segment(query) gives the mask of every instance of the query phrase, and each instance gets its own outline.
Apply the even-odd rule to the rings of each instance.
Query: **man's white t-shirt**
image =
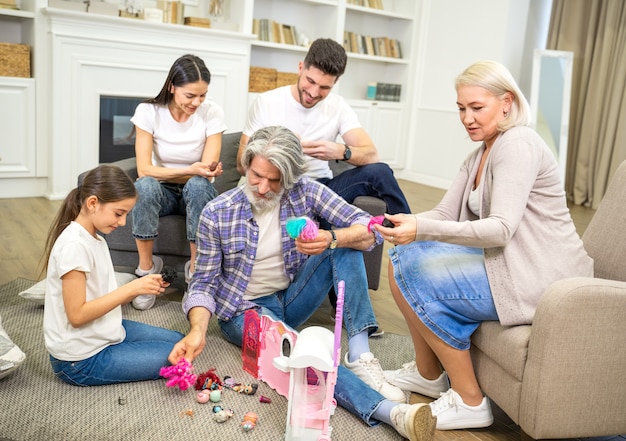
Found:
[[[220,105],[206,99],[185,122],[178,122],[172,116],[167,106],[163,106],[149,103],[140,103],[137,107],[131,121],[136,126],[153,135],[153,165],[162,167],[183,168],[201,160],[207,137],[225,131],[227,127],[224,120],[224,112]]]
[[[295,133],[303,141],[327,140],[335,142],[338,135],[342,135],[350,130],[361,127],[355,112],[341,96],[331,93],[324,99],[311,108],[305,108],[291,95],[291,86],[287,85],[265,92],[259,95],[249,110],[248,118],[243,131],[243,135],[250,136],[257,130],[264,127],[280,125],[286,127]],[[307,174],[315,179],[333,177],[327,161],[317,159],[307,156]]]
[[[69,322],[64,308],[61,277],[73,270],[84,272],[86,277],[86,302],[94,300],[112,291],[117,288],[112,261],[107,243],[101,236],[94,237],[78,223],[73,221],[60,235],[53,246],[47,270],[43,326],[45,344],[49,353],[57,359],[67,361],[77,361],[86,359],[96,354],[106,347],[123,341],[126,335],[122,323],[121,305],[99,318],[78,328],[73,327]]]
[[[284,258],[282,247],[282,239],[280,221],[280,204],[269,210],[262,212],[254,212],[254,218],[258,225],[259,229],[259,234],[257,246],[257,251],[251,275],[244,296],[244,300],[253,300],[256,298],[266,296],[285,289],[290,285],[290,279],[286,273]]]

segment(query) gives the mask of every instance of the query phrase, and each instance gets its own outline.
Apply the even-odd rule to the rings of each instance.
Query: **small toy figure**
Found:
[[[214,389],[221,389],[223,383],[219,377],[215,373],[215,367],[202,374],[198,375],[195,385],[195,390]]]
[[[159,373],[161,376],[169,379],[166,383],[166,387],[173,387],[178,386],[181,390],[185,390],[194,384],[197,377],[193,372],[193,366],[187,360],[183,358],[174,366],[170,366],[162,367]]]
[[[248,395],[255,395],[255,392],[256,394],[258,388],[258,384],[238,384],[240,385],[236,385],[231,389],[239,393],[242,393]]]
[[[222,409],[217,412],[214,413],[213,418],[216,422],[221,423],[222,423],[228,420],[234,415],[234,411],[231,409]]]
[[[311,240],[316,238],[319,230],[318,224],[313,221],[307,217],[303,216],[301,217],[291,218],[287,219],[285,227],[289,236],[294,239],[299,237],[304,240]]]
[[[258,420],[258,415],[254,412],[249,412],[244,415],[242,422],[241,423],[241,424],[243,431],[248,432],[255,428]]]

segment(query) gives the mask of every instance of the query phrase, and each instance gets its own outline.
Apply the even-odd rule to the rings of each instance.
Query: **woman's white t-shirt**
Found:
[[[135,126],[153,135],[153,153],[152,158],[154,166],[177,168],[183,168],[201,160],[207,138],[212,135],[224,132],[227,128],[224,119],[224,112],[220,105],[206,99],[185,122],[178,122],[172,116],[167,106],[148,103],[140,103],[137,107],[131,121]]]
[[[69,322],[64,308],[61,277],[73,270],[84,272],[86,277],[86,302],[91,301],[108,293],[117,288],[112,261],[106,241],[100,236],[94,237],[77,222],[71,222],[60,235],[53,246],[47,270],[43,327],[45,344],[49,353],[57,359],[67,361],[79,361],[93,356],[108,346],[122,342],[125,337],[125,330],[122,325],[121,305],[99,318],[78,328],[73,327]]]

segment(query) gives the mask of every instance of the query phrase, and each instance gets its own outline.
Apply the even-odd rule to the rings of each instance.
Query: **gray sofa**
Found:
[[[163,258],[165,264],[173,267],[182,274],[185,262],[190,258],[189,244],[185,236],[185,217],[178,215],[161,217],[158,230],[159,234],[154,243],[153,253]],[[135,241],[131,233],[132,215],[129,215],[126,226],[118,229],[105,237],[110,249],[114,265],[124,267],[136,267],[138,260]],[[223,174],[216,179],[215,186],[220,194],[236,186],[240,178],[236,168],[236,158],[241,132],[224,134],[220,159],[223,165]],[[369,288],[375,290],[379,287],[383,247],[379,246],[368,252],[364,252],[364,257],[368,279]],[[385,213],[386,205],[381,199],[370,197],[360,197],[353,201],[355,205],[373,215],[379,215]],[[113,163],[126,171],[133,180],[137,178],[135,158],[130,158]],[[339,173],[348,164],[331,162],[334,173]]]
[[[540,302],[532,325],[504,327],[497,322],[484,322],[472,337],[471,353],[479,383],[486,394],[520,427],[524,434],[535,439],[580,438],[626,434],[626,378],[624,374],[626,362],[626,242],[626,161],[620,165],[602,201],[582,237],[585,248],[594,261],[595,278],[573,278],[561,280],[549,286]]]

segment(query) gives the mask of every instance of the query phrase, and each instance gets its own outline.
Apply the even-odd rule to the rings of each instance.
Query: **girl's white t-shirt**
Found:
[[[57,359],[67,361],[77,361],[89,358],[108,346],[122,342],[125,337],[125,330],[122,325],[122,313],[120,305],[103,316],[78,328],[73,327],[69,322],[64,308],[61,277],[73,270],[84,272],[86,277],[86,302],[91,301],[108,293],[117,288],[112,261],[106,241],[100,236],[94,237],[77,222],[71,222],[60,235],[53,246],[47,270],[43,325],[45,345],[49,353]]]
[[[137,127],[153,135],[153,153],[152,158],[154,166],[177,168],[183,168],[201,160],[207,138],[212,135],[224,132],[227,128],[224,119],[224,112],[220,105],[206,99],[198,108],[194,114],[189,117],[187,121],[180,123],[173,118],[167,106],[163,106],[149,103],[139,103],[130,121]]]

